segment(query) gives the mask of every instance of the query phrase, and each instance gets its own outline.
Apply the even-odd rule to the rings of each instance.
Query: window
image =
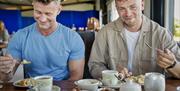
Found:
[[[174,7],[174,39],[179,42],[180,42],[180,10],[179,12],[180,6],[180,0],[175,0],[174,4],[175,2]]]

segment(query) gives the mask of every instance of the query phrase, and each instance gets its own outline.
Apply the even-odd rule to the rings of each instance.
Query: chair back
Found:
[[[85,62],[84,73],[83,78],[92,78],[92,76],[90,74],[88,66],[89,57],[91,52],[91,50],[95,37],[95,32],[83,31],[84,32],[80,31],[82,32],[78,32],[82,39],[83,39],[85,46]]]

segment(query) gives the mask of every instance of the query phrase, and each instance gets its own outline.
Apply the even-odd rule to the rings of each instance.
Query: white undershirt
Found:
[[[131,32],[126,29],[125,30],[125,35],[127,44],[128,54],[128,70],[131,71],[132,71],[132,66],[133,56],[135,48],[139,35],[139,31],[137,32]]]

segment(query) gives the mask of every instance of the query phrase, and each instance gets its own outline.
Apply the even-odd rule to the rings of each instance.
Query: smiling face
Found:
[[[119,15],[124,23],[127,27],[131,27],[136,26],[139,22],[140,24],[142,20],[141,16],[142,18],[142,10],[144,10],[144,0],[116,0],[116,7]]]
[[[61,5],[58,3],[54,1],[51,2],[47,4],[46,4],[39,2],[33,2],[34,13],[34,17],[37,22],[37,23],[39,30],[51,30],[56,28],[57,24],[56,18],[59,13],[60,13],[61,9]]]

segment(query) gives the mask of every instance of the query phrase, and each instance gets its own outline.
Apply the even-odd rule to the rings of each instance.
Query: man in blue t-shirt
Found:
[[[24,65],[25,71],[25,77],[33,77],[41,75],[52,75],[54,80],[77,80],[82,78],[83,76],[84,60],[84,44],[80,36],[75,32],[57,22],[56,19],[57,15],[59,14],[62,9],[61,5],[60,4],[60,0],[33,0],[32,4],[34,9],[34,18],[37,22],[25,28],[18,31],[13,37],[10,41],[8,45],[8,55],[0,57],[0,80],[5,80],[12,78],[13,74],[18,66],[21,62],[23,60],[27,60],[31,62],[32,63]]]

